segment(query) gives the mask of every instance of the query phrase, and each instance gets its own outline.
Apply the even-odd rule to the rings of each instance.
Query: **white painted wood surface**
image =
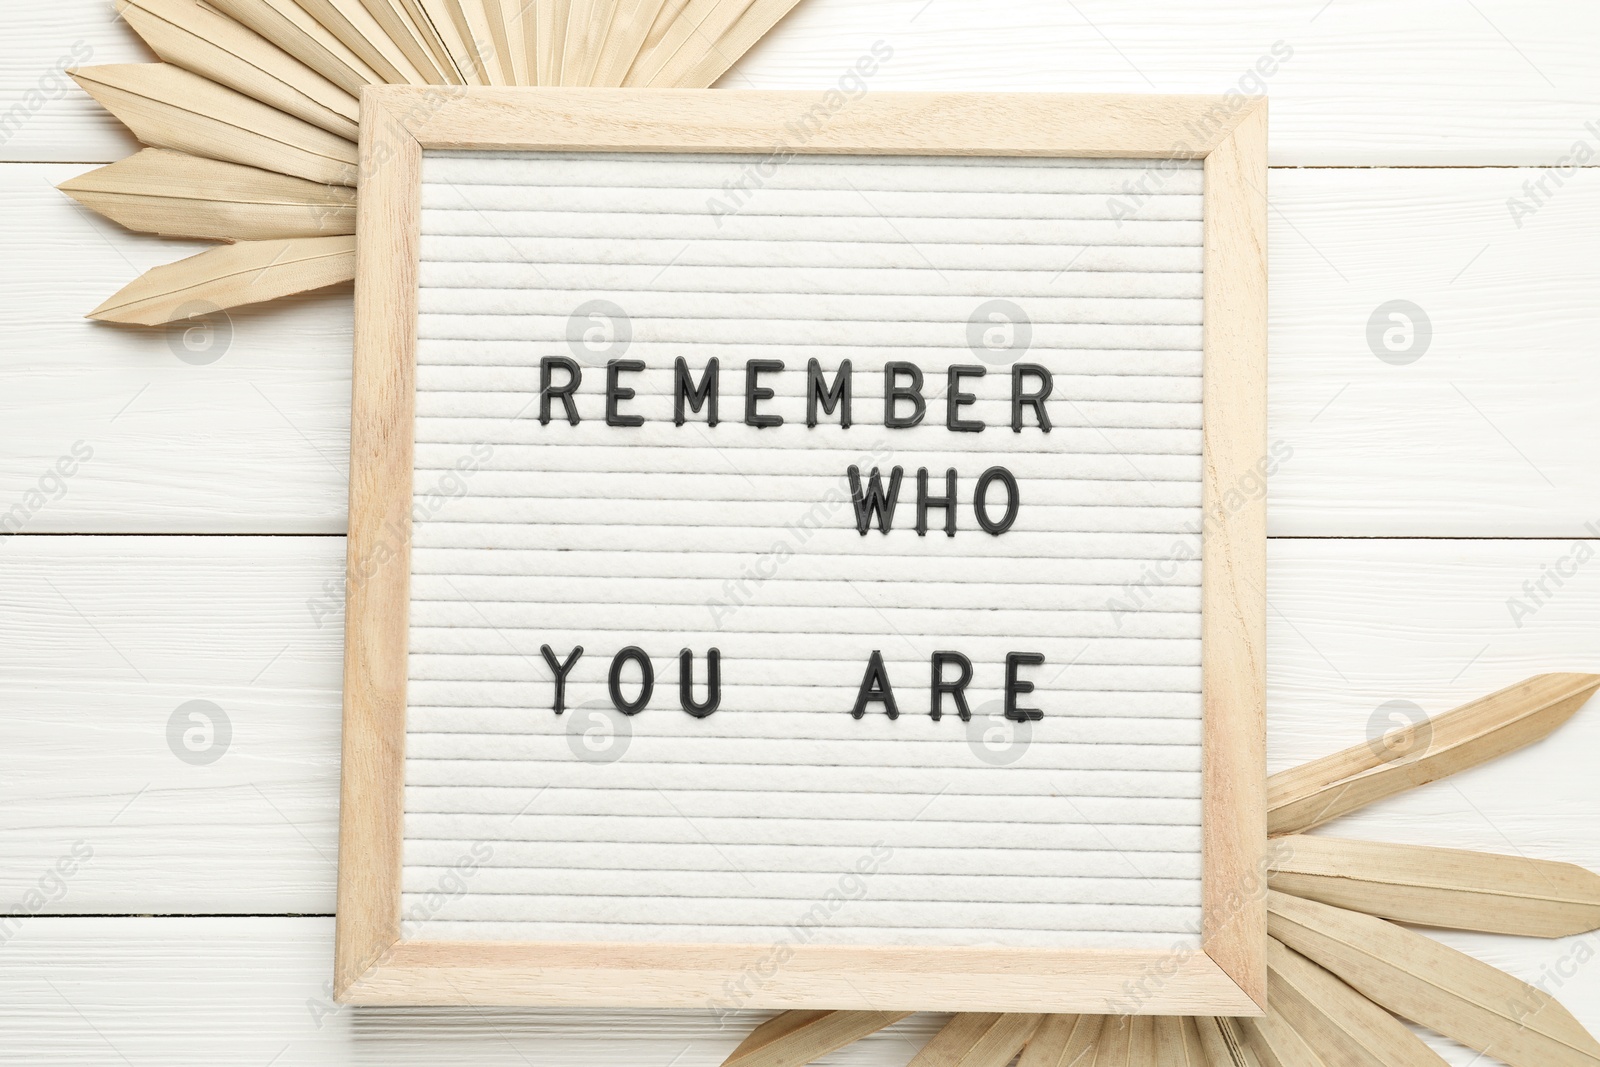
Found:
[[[1600,10],[1573,0],[1413,0],[1400,6],[1386,0],[1240,0],[1200,5],[1174,0],[1135,5],[1109,0],[1022,0],[993,6],[958,0],[806,0],[718,84],[741,88],[820,88],[833,84],[878,39],[895,51],[871,81],[872,89],[1209,93],[1256,89],[1259,73],[1273,99],[1273,165],[1553,165],[1581,136],[1600,141],[1584,124],[1599,119],[1600,76],[1591,59],[1600,46]],[[92,48],[88,64],[146,61],[153,57],[116,20],[107,0],[59,0],[49,5],[12,4],[0,44],[0,115],[40,92],[21,127],[0,145],[0,160],[104,161],[119,157],[132,145],[124,133],[74,88],[64,93],[48,78],[57,58]]]
[[[1281,536],[1575,536],[1600,515],[1600,421],[1593,419],[1593,332],[1600,310],[1600,182],[1580,175],[1518,230],[1504,205],[1536,171],[1471,168],[1275,170],[1272,174],[1269,436],[1295,450],[1274,480],[1269,532]],[[0,166],[0,203],[10,224],[0,283],[13,298],[0,307],[7,342],[0,350],[8,407],[0,433],[0,514],[76,439],[93,443],[97,457],[71,480],[69,492],[30,518],[31,532],[343,532],[348,431],[350,316],[348,293],[316,294],[269,308],[237,310],[216,332],[128,330],[86,321],[82,313],[144,269],[197,246],[126,234],[52,189],[82,166]],[[1418,361],[1401,367],[1376,358],[1366,338],[1368,320],[1382,303],[1408,299],[1428,313],[1434,337]]]
[[[1450,0],[1121,5],[1099,0],[984,5],[948,0],[810,0],[728,78],[727,85],[822,87],[878,37],[897,48],[873,87],[1224,91],[1280,39],[1296,51],[1271,78],[1274,163],[1331,167],[1272,173],[1272,436],[1295,448],[1273,485],[1271,527],[1272,545],[1270,581],[1271,762],[1274,769],[1362,740],[1406,699],[1433,713],[1539,670],[1600,670],[1600,571],[1591,560],[1518,626],[1507,607],[1600,518],[1593,337],[1600,322],[1600,188],[1593,171],[1547,173],[1600,113],[1600,13],[1566,0]],[[29,537],[0,540],[0,743],[10,760],[0,786],[0,900],[11,908],[77,840],[96,853],[0,950],[0,1045],[9,1060],[68,1064],[523,1063],[657,1067],[717,1063],[747,1027],[700,1014],[339,1011],[322,1020],[332,929],[333,909],[342,543],[337,537]],[[141,270],[193,247],[123,234],[48,188],[85,166],[0,165],[1,261],[0,515],[81,439],[95,448],[61,496],[28,517],[30,534],[342,532],[349,363],[349,296],[331,293],[233,317],[229,350],[205,366],[178,360],[168,335],[92,327],[81,314]],[[1345,819],[1328,831],[1541,856],[1600,868],[1592,764],[1600,750],[1600,705],[1537,748]],[[82,40],[99,63],[150,59],[102,0],[7,5],[0,21],[0,116]],[[1600,1032],[1600,942],[1438,935],[1553,992]],[[111,161],[133,142],[74,89],[46,102],[0,149],[4,160]],[[1415,301],[1433,322],[1430,351],[1406,367],[1379,361],[1366,342],[1368,316],[1392,298]],[[208,766],[181,762],[166,741],[172,712],[196,698],[224,707],[234,733],[224,756]],[[902,1065],[940,1020],[921,1015],[827,1062]],[[1542,179],[1550,197],[1518,227],[1506,202]],[[1476,1056],[1438,1041],[1450,1063],[1466,1067]],[[1463,169],[1341,169],[1461,164]]]

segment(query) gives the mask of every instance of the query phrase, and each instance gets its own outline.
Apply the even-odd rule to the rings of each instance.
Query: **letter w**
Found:
[[[903,474],[902,468],[897,465],[892,470],[887,495],[883,490],[879,469],[875,467],[871,470],[869,481],[864,492],[859,467],[851,465],[847,472],[855,510],[858,531],[862,536],[866,535],[875,514],[880,532],[887,534],[892,527],[892,522]]]

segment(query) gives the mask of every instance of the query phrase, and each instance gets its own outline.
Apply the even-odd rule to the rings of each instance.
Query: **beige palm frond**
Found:
[[[344,250],[354,229],[360,91],[369,84],[709,86],[781,19],[796,0],[205,0],[108,0],[163,62],[82,68],[71,73],[80,85],[149,147],[140,154],[63,183],[66,194],[132,231],[228,242],[233,245],[148,271],[90,314],[106,321],[160,325],[204,307],[213,311],[340,283],[353,275],[353,255]]]

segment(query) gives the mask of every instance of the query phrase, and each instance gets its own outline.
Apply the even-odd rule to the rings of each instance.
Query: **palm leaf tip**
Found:
[[[1543,739],[1565,722],[1600,688],[1600,674],[1555,673],[1538,675],[1443,714],[1405,728],[1384,739],[1387,744],[1365,743],[1272,776],[1268,782],[1269,833],[1276,835],[1300,833],[1376,801],[1462,771]]]
[[[353,236],[333,236],[294,240],[262,241],[220,246],[178,262],[156,267],[140,276],[89,314],[89,318],[114,323],[156,326],[189,318],[196,307],[221,310],[339,284],[354,279],[355,245]]]

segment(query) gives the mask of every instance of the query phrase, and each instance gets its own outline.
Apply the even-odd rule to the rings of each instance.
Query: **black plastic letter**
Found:
[[[643,415],[619,415],[618,406],[621,401],[630,400],[636,395],[634,389],[618,385],[621,372],[638,372],[645,368],[644,361],[635,359],[614,359],[607,362],[606,403],[605,408],[607,425],[618,427],[635,427],[643,425],[644,421]]]
[[[974,493],[973,504],[976,516],[983,529],[992,535],[998,536],[1010,528],[1015,522],[1020,504],[1018,483],[1009,470],[999,465],[988,469],[980,476]],[[1001,521],[997,523],[990,519],[987,512],[987,492],[990,485],[997,480],[1005,486],[1007,493],[1006,511]]]
[[[720,701],[720,650],[714,647],[708,650],[708,664],[707,699],[703,704],[695,702],[693,695],[693,668],[694,656],[690,649],[684,648],[680,653],[679,695],[682,708],[693,717],[704,718],[716,711]]]
[[[1052,425],[1045,406],[1045,401],[1050,396],[1053,386],[1053,378],[1050,370],[1040,364],[1014,364],[1012,371],[1011,426],[1014,432],[1021,433],[1023,427],[1022,410],[1025,404],[1034,408],[1040,429],[1044,432],[1050,432]],[[1040,379],[1040,388],[1035,392],[1023,392],[1023,379],[1026,374]]]
[[[758,386],[758,375],[764,372],[777,372],[785,369],[781,360],[759,360],[747,360],[746,371],[744,423],[757,428],[776,427],[783,423],[783,416],[768,414],[757,414],[757,405],[759,401],[773,398],[775,394],[774,389]]]
[[[1045,657],[1040,653],[1007,653],[1006,659],[1004,717],[1014,721],[1037,721],[1043,718],[1042,710],[1017,707],[1017,696],[1035,691],[1034,682],[1017,680],[1017,669],[1022,666],[1037,666],[1045,663]]]
[[[851,385],[852,363],[849,359],[842,360],[831,387],[827,386],[818,360],[813,357],[808,362],[807,410],[807,427],[817,426],[817,409],[820,404],[825,414],[832,415],[836,407],[840,408],[840,428],[849,428],[851,424],[852,389]]]
[[[555,690],[554,711],[557,716],[561,715],[565,709],[565,684],[567,676],[583,652],[582,646],[575,646],[568,656],[564,664],[558,663],[551,647],[546,644],[541,646],[542,655],[553,673]]]
[[[888,428],[909,428],[920,424],[926,414],[926,403],[922,395],[923,375],[919,367],[909,362],[891,361],[884,365],[884,425]],[[906,416],[896,415],[897,404],[902,399],[912,401],[913,414]],[[910,375],[910,386],[902,386],[897,382],[901,374]]]
[[[708,405],[707,424],[714,427],[718,424],[719,362],[717,357],[709,358],[697,389],[693,383],[686,360],[680,356],[675,362],[674,415],[675,425],[682,426],[685,421],[685,403],[694,413],[699,413],[703,406]]]
[[[951,365],[948,369],[947,398],[947,428],[954,432],[981,432],[985,427],[984,421],[974,419],[960,419],[960,408],[976,401],[976,395],[960,391],[962,379],[969,377],[983,377],[986,373],[986,368],[980,365]]]
[[[646,707],[653,693],[654,677],[653,665],[647,653],[637,646],[628,646],[617,653],[613,659],[608,676],[608,687],[611,700],[617,710],[628,716],[635,715]],[[624,664],[630,659],[639,663],[642,673],[641,689],[637,699],[630,703],[624,700],[621,690],[621,672]]]
[[[892,468],[888,492],[884,492],[878,467],[872,469],[867,486],[864,492],[859,466],[852,465],[847,469],[859,534],[865,536],[875,514],[880,532],[886,534],[890,531],[903,474],[902,468],[898,465]]]
[[[944,509],[945,519],[944,528],[947,536],[954,537],[956,533],[956,496],[957,472],[955,468],[948,468],[945,478],[946,484],[946,495],[942,497],[929,497],[928,492],[929,475],[927,468],[919,468],[917,479],[918,492],[916,530],[919,536],[925,536],[927,531],[927,512],[932,506]]]
[[[884,704],[886,713],[890,719],[897,719],[898,709],[880,650],[872,651],[851,716],[859,720],[864,716],[867,704],[871,702],[880,702]]]
[[[970,721],[971,713],[965,695],[965,689],[970,684],[973,674],[971,659],[958,652],[948,651],[935,651],[932,656],[931,704],[930,713],[933,720],[938,721],[942,714],[943,697],[947,694],[953,697],[961,721]],[[945,681],[943,675],[946,663],[956,664],[960,670],[960,677],[952,682]]]
[[[575,425],[579,424],[579,415],[573,395],[580,383],[582,376],[581,369],[574,359],[562,356],[546,356],[540,360],[540,425],[547,425],[551,417],[551,398],[561,399],[569,424]],[[568,381],[559,387],[552,384],[552,371],[555,367],[567,371]]]

